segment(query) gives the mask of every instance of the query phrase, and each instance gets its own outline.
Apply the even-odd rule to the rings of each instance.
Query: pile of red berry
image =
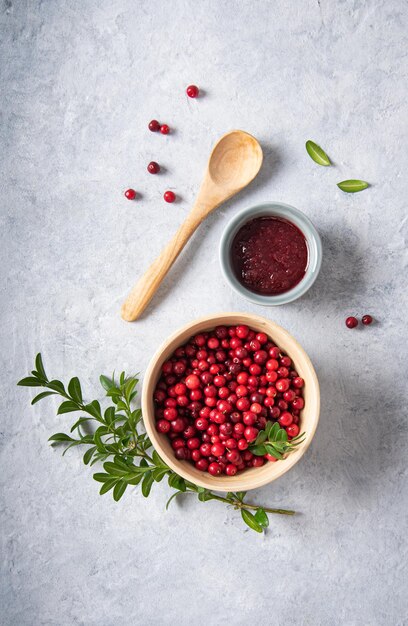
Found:
[[[289,440],[299,434],[300,411],[305,407],[302,391],[305,382],[297,373],[290,358],[263,333],[251,329],[245,325],[233,326],[218,326],[212,331],[195,335],[184,345],[176,349],[171,358],[162,364],[162,372],[154,393],[156,425],[158,432],[168,435],[177,459],[191,461],[199,471],[207,471],[214,476],[224,474],[231,476],[248,467],[261,467],[266,460],[277,461],[271,455],[255,456],[249,448],[268,421],[278,422],[281,427],[286,429]]]

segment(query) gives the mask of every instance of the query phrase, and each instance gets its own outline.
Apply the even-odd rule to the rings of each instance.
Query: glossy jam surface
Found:
[[[308,249],[306,240],[302,232],[292,223],[279,217],[263,216],[249,221],[240,228],[233,241],[231,248],[231,264],[236,277],[241,284],[252,292],[263,295],[277,295],[288,291],[297,285],[305,275],[308,263]]]

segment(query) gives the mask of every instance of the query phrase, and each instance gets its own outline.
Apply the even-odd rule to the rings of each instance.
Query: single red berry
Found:
[[[189,85],[186,90],[187,95],[191,98],[195,98],[198,97],[199,93],[199,90],[197,86],[195,85]]]
[[[208,471],[211,475],[215,476],[219,476],[221,473],[221,468],[220,464],[216,462],[212,462],[208,467]]]
[[[299,427],[295,424],[293,423],[287,427],[286,430],[287,433],[289,437],[294,437],[298,435],[299,433]]]
[[[136,192],[134,189],[130,188],[124,192],[125,197],[129,200],[134,200],[136,196]]]
[[[168,125],[164,124],[160,126],[160,132],[165,135],[169,134],[170,133],[170,129]]]
[[[173,203],[175,201],[176,197],[173,191],[166,191],[163,196],[165,201],[169,203]]]
[[[186,385],[188,389],[193,390],[198,389],[200,386],[200,380],[198,376],[194,374],[190,374],[185,380],[185,385]]]
[[[357,317],[351,316],[347,318],[345,322],[346,326],[351,329],[357,327],[358,323]]]
[[[278,459],[269,454],[266,454],[265,457],[268,461],[272,462],[276,462]]]
[[[158,432],[163,433],[168,433],[171,427],[170,422],[164,419],[160,420],[156,423],[156,428]]]
[[[202,458],[196,462],[195,466],[198,470],[202,471],[206,471],[208,468],[208,462],[206,459]]]
[[[147,167],[148,172],[152,174],[156,174],[160,172],[160,167],[158,163],[153,161],[149,163]]]
[[[373,319],[371,315],[364,315],[362,318],[362,323],[365,325],[370,325],[372,323]]]
[[[225,471],[226,475],[229,476],[233,476],[237,473],[238,469],[236,465],[230,464],[226,466]]]
[[[286,411],[282,413],[278,421],[281,426],[286,427],[291,425],[293,421],[293,417],[292,414]]]
[[[155,132],[159,131],[160,129],[160,123],[156,120],[151,120],[148,126],[150,131]]]

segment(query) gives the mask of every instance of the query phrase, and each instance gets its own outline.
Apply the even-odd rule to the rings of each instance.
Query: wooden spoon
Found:
[[[218,206],[240,191],[252,181],[259,172],[263,158],[262,150],[257,140],[245,131],[235,130],[223,135],[213,149],[207,167],[195,204],[186,219],[167,246],[139,280],[122,306],[121,313],[124,320],[131,321],[138,319],[150,301],[165,276],[191,236],[203,220]]]

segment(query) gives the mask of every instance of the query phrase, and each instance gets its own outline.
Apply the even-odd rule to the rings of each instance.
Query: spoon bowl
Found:
[[[139,280],[122,306],[122,317],[127,321],[134,321],[141,315],[155,293],[161,282],[193,233],[205,218],[217,207],[247,186],[255,177],[261,168],[263,156],[261,147],[257,140],[245,131],[236,130],[223,135],[212,150],[197,198],[188,216],[167,246]]]

